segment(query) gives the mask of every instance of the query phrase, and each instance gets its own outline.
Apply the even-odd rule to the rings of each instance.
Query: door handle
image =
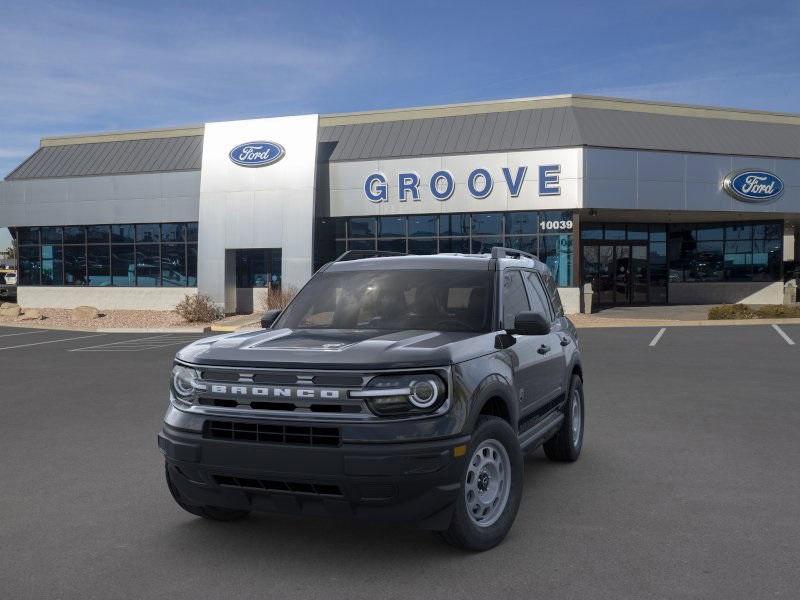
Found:
[[[547,345],[543,344],[538,348],[537,352],[542,355],[546,354],[551,351],[551,347]]]

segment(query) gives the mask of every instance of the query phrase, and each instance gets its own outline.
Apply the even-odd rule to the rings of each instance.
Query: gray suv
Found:
[[[446,541],[469,550],[486,550],[501,542],[511,527],[520,505],[523,483],[523,456],[542,445],[550,460],[574,462],[581,452],[584,422],[583,376],[576,330],[565,315],[549,268],[531,255],[497,247],[488,255],[380,256],[367,258],[351,251],[319,270],[285,309],[266,313],[260,330],[201,339],[177,352],[172,373],[169,407],[157,442],[166,459],[166,480],[176,503],[192,514],[215,520],[238,520],[253,511],[349,517],[415,524],[439,532]]]

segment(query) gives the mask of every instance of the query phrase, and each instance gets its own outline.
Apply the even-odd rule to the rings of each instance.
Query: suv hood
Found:
[[[360,330],[313,329],[278,329],[231,334],[201,339],[180,350],[175,358],[179,360],[201,365],[238,366],[273,368],[316,368],[369,370],[378,369],[396,369],[441,366],[459,362],[494,351],[494,334],[463,332]]]

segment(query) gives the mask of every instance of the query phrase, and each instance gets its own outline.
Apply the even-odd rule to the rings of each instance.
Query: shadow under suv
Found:
[[[338,516],[414,523],[439,532],[450,543],[471,550],[487,550],[502,541],[515,519],[522,493],[523,455],[543,444],[546,455],[556,461],[576,461],[582,448],[584,403],[580,354],[575,328],[564,315],[554,281],[545,264],[521,252],[496,247],[490,255],[383,256],[362,259],[350,252],[319,270],[283,311],[269,311],[263,318],[264,329],[202,339],[180,350],[175,357],[168,410],[157,442],[166,459],[167,484],[176,502],[190,513],[215,520],[235,520],[255,511]]]

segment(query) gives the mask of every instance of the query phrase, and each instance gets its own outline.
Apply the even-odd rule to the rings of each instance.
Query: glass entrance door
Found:
[[[591,283],[595,294],[595,302],[601,306],[641,303],[647,303],[649,299],[648,266],[648,250],[645,244],[617,243],[603,243],[595,244],[584,242],[583,251],[583,283]]]

